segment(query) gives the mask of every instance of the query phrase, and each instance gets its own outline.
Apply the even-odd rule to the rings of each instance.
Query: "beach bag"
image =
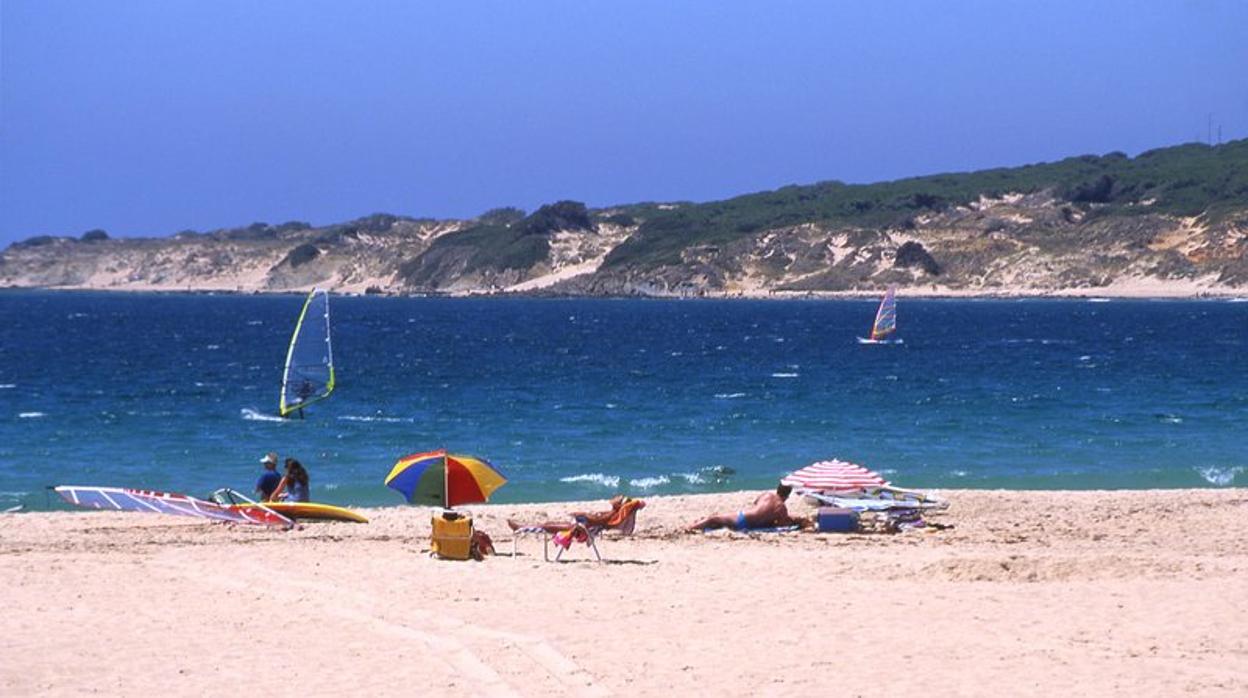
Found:
[[[480,561],[483,560],[485,555],[491,555],[496,554],[491,538],[484,531],[474,531],[472,534],[472,541],[471,552],[473,559]]]

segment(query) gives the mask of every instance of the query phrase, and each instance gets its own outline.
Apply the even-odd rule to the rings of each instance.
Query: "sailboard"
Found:
[[[283,528],[290,528],[294,525],[291,519],[274,511],[266,509],[237,510],[183,494],[146,490],[112,487],[78,486],[58,486],[53,489],[66,502],[83,508],[176,515],[211,520]]]
[[[329,298],[326,289],[314,288],[307,296],[292,334],[285,361],[279,410],[280,415],[285,417],[311,404],[329,397],[335,386],[335,373],[330,332]]]
[[[858,337],[858,343],[863,344],[901,344],[903,340],[892,336],[896,331],[896,315],[895,286],[890,286],[884,296],[879,306],[868,338]]]
[[[277,501],[257,502],[230,488],[220,488],[210,496],[213,501],[234,510],[249,511],[264,509],[274,511],[294,520],[311,520],[368,523],[368,519],[357,512],[341,507],[324,503]]]

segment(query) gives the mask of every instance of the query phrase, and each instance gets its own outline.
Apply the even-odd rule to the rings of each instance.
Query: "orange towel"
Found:
[[[644,500],[634,499],[625,497],[620,506],[606,522],[605,527],[609,529],[620,528],[630,518],[636,515],[637,510],[644,508],[645,504]]]

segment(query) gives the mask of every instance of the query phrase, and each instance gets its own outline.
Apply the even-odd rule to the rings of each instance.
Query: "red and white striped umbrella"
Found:
[[[886,487],[891,485],[878,474],[859,465],[839,460],[817,462],[796,471],[781,480],[782,484],[805,489],[828,492],[845,492],[859,490],[870,487]]]

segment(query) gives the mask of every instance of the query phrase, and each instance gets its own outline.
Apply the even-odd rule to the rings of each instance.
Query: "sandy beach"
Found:
[[[752,499],[752,492],[656,498],[642,511],[633,537],[599,541],[607,563],[593,563],[585,546],[573,546],[563,563],[545,563],[538,539],[522,539],[514,560],[505,518],[538,519],[602,503],[473,506],[479,528],[494,536],[500,555],[478,562],[447,562],[428,557],[429,510],[415,508],[369,509],[370,525],[309,524],[289,533],[151,515],[85,512],[16,514],[0,517],[0,579],[6,601],[0,619],[0,693],[13,696],[93,693],[197,695],[238,685],[268,695],[877,695],[920,692],[926,695],[1245,695],[1248,691],[1248,557],[1243,544],[1248,491],[1232,490],[1085,492],[950,491],[951,510],[935,519],[953,528],[897,534],[685,534],[681,526],[711,510],[735,510]]]

